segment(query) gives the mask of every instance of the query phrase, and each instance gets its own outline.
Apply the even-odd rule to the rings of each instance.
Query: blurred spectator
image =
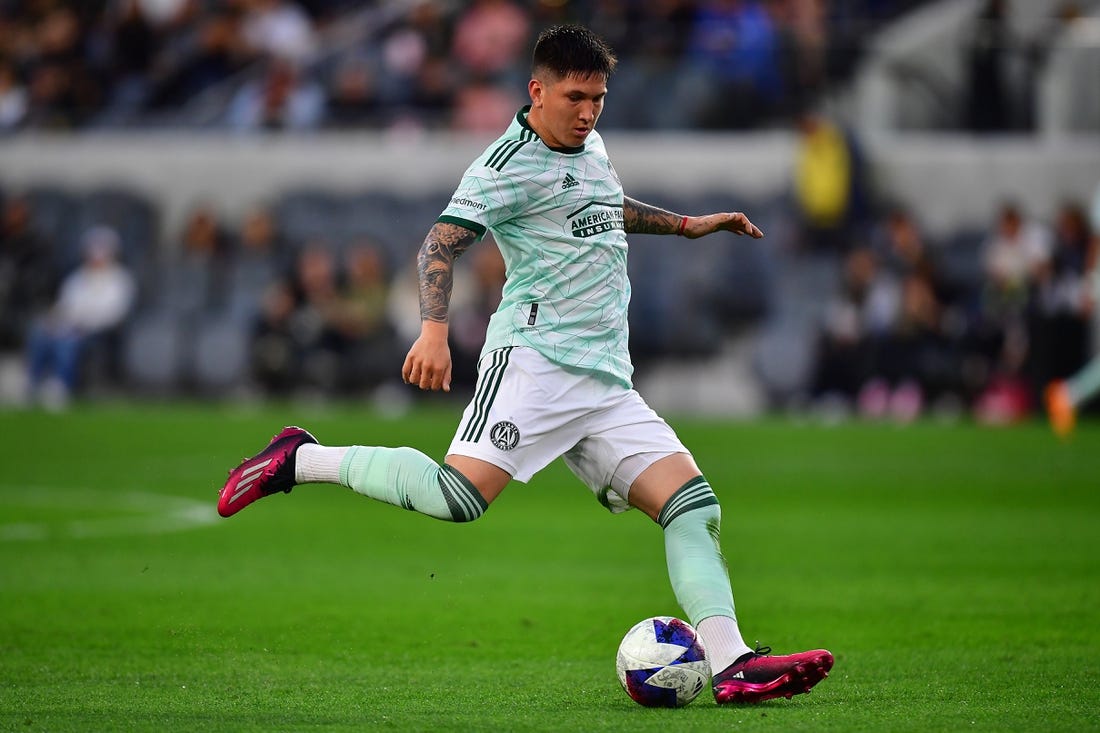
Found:
[[[910,210],[899,206],[890,210],[872,238],[872,247],[884,270],[897,284],[900,296],[896,320],[883,339],[875,360],[879,380],[864,395],[864,409],[872,414],[892,416],[904,422],[917,417],[928,404],[940,409],[956,409],[966,400],[967,390],[961,371],[966,333],[965,315],[955,305],[955,295],[946,283],[934,256]]]
[[[84,258],[82,264],[63,281],[57,301],[45,316],[33,326],[27,343],[31,393],[53,407],[63,407],[80,386],[81,369],[88,352],[93,349],[108,350],[106,357],[113,362],[116,355],[118,330],[129,314],[134,301],[136,289],[134,280],[128,269],[118,261],[120,242],[117,233],[112,229],[100,226],[88,230],[83,237]]]
[[[1092,344],[1092,358],[1079,369],[1049,383],[1043,390],[1044,401],[1052,428],[1059,437],[1067,438],[1074,432],[1078,411],[1095,404],[1096,395],[1100,393],[1100,354],[1097,350],[1100,339]],[[1100,298],[1100,185],[1093,193],[1085,220],[1089,230],[1085,258],[1085,273],[1082,300],[1087,308],[1091,308],[1094,319],[1100,314],[1095,305]],[[1076,219],[1075,205],[1069,204],[1063,210],[1059,220],[1059,238],[1078,241],[1080,236]],[[1094,337],[1100,337],[1100,331],[1094,331]],[[1095,320],[1094,325],[1100,325],[1100,320]]]
[[[312,22],[306,13],[296,4],[287,0],[235,0],[236,4],[244,10],[241,32],[244,40],[253,50],[270,57],[297,64],[307,61],[314,52],[316,44]]]
[[[16,196],[7,199],[3,204],[0,219],[0,350],[23,347],[27,328],[32,316],[42,311],[54,296],[57,275],[51,243],[32,229],[30,208],[26,199]]]
[[[462,87],[456,95],[451,127],[457,131],[486,134],[507,126],[523,103],[519,96],[504,88],[486,83],[471,83]]]
[[[96,112],[102,102],[102,90],[88,62],[88,53],[84,46],[87,35],[75,10],[62,4],[48,7],[32,24],[34,44],[33,56],[26,60],[29,71],[29,105],[27,114],[28,122],[34,126],[48,128],[71,128],[80,126]]]
[[[176,312],[189,317],[204,316],[217,309],[228,293],[227,282],[227,262],[229,251],[229,236],[212,205],[205,203],[195,206],[187,217],[177,248],[170,256],[162,288],[170,307]]]
[[[323,393],[334,393],[340,385],[341,361],[346,351],[346,341],[339,329],[339,319],[342,303],[338,285],[335,257],[326,244],[312,241],[299,253],[294,274],[296,305],[291,321],[292,334],[301,363],[303,385]]]
[[[975,23],[967,53],[967,96],[966,123],[968,128],[977,132],[993,132],[1007,129],[1010,125],[1011,103],[1006,66],[1012,41],[1008,23],[1008,9],[1007,0],[987,0]]]
[[[152,77],[158,44],[161,40],[142,3],[138,0],[123,0],[117,7],[115,16],[110,19],[111,24],[107,30],[110,50],[109,72],[112,82],[107,92],[107,107],[112,114],[123,115],[142,108],[147,104],[152,92]]]
[[[142,15],[154,26],[165,26],[177,21],[183,16],[194,10],[197,4],[190,0],[137,0],[136,4]]]
[[[695,78],[704,80],[708,93],[699,97],[699,107],[695,113],[695,125],[705,128],[752,128],[772,115],[782,102],[785,92],[781,73],[778,33],[772,18],[762,4],[756,0],[707,0],[701,3],[695,15],[695,22],[686,51],[687,74]]]
[[[925,235],[909,210],[903,206],[897,206],[888,211],[881,225],[876,227],[870,243],[884,269],[900,280],[913,276],[923,279],[931,289],[937,300],[944,306],[954,306],[962,294],[954,292],[944,275],[935,250],[926,240]]]
[[[361,0],[296,0],[297,4],[304,9],[319,27],[325,27],[335,21],[339,21],[341,13],[354,10],[362,5]]]
[[[1027,321],[1029,301],[1040,273],[1048,266],[1051,255],[1051,239],[1049,233],[1037,222],[1026,221],[1020,209],[1013,203],[1006,203],[999,211],[994,229],[984,245],[983,256],[985,275],[979,318],[971,337],[974,351],[987,362],[985,387],[975,404],[976,417],[981,421],[999,424],[1019,420],[1031,412],[1035,392],[1028,384],[1024,373],[1029,351]]]
[[[382,107],[376,87],[376,81],[371,67],[365,58],[354,56],[341,62],[334,73],[327,94],[328,99],[325,121],[328,126],[335,128],[348,128],[376,126]]]
[[[153,88],[150,104],[153,108],[163,109],[183,106],[205,90],[228,79],[256,58],[242,38],[240,14],[229,8],[217,8],[168,35],[175,36],[174,40],[160,48],[151,77]]]
[[[455,61],[475,78],[498,81],[511,80],[510,74],[528,74],[525,62],[532,23],[526,11],[510,0],[474,0],[460,11],[454,26],[452,53]]]
[[[809,250],[844,252],[863,243],[871,201],[862,153],[853,136],[838,124],[818,112],[804,112],[798,120],[799,137],[793,179],[794,204],[800,230],[800,247]]]
[[[256,204],[245,213],[240,227],[239,244],[237,255],[238,259],[254,259],[256,264],[263,260],[281,263],[285,255],[287,246],[278,229],[273,212],[265,204]]]
[[[1090,353],[1090,336],[1093,302],[1089,278],[1097,256],[1096,239],[1092,238],[1085,209],[1074,201],[1062,205],[1056,219],[1051,257],[1038,265],[1030,311],[1029,328],[1029,372],[1036,392],[1049,382],[1071,375],[1086,363]]]
[[[379,44],[381,65],[379,81],[384,102],[395,107],[400,107],[409,103],[414,95],[418,74],[429,58],[445,56],[447,50],[440,45],[446,43],[446,35],[442,27],[442,17],[433,3],[419,3],[408,16],[384,30]]]
[[[1028,296],[1030,287],[1042,270],[1048,266],[1051,255],[1051,238],[1049,232],[1039,223],[1025,220],[1022,212],[1015,203],[1005,203],[1000,210],[994,230],[985,243],[983,259],[987,280],[986,301],[997,310],[1010,309],[1016,311],[1022,310]]]
[[[455,89],[458,85],[458,73],[450,56],[451,32],[441,3],[428,1],[416,2],[407,15],[383,31],[381,45],[381,68],[378,80],[381,102],[390,112],[382,118],[382,124],[403,128],[444,127],[449,124]]]
[[[293,317],[295,310],[295,295],[291,284],[280,278],[270,283],[264,293],[261,306],[253,328],[250,355],[252,376],[261,388],[273,395],[286,395],[300,383],[300,364],[301,358],[294,335]]]
[[[712,92],[707,86],[707,74],[701,71],[689,76],[690,69],[682,61],[695,24],[695,0],[663,0],[651,3],[630,3],[619,0],[600,0],[576,18],[606,39],[619,58],[612,87],[615,98],[639,100],[637,104],[606,106],[600,124],[607,128],[650,129],[694,126],[700,113],[701,101],[710,99]]]
[[[921,231],[909,211],[902,207],[895,207],[888,212],[882,225],[873,237],[872,246],[886,269],[900,277],[911,274],[921,274],[935,280],[935,267]]]
[[[438,127],[450,122],[449,114],[455,103],[455,86],[452,69],[444,57],[433,57],[426,60],[420,68],[415,81],[415,86],[408,106],[426,127]]]
[[[609,126],[746,128],[788,113],[830,81],[850,74],[860,48],[875,26],[926,0],[853,1],[835,4],[817,0],[662,0],[646,3],[615,0],[525,3],[514,0],[477,0],[465,4],[418,0],[408,3],[357,3],[352,0],[98,0],[84,3],[44,0],[36,3],[0,3],[0,131],[5,113],[32,128],[225,123],[232,93],[273,59],[292,64],[304,79],[325,79],[321,92],[332,91],[331,121],[310,122],[317,124],[432,127],[450,120],[455,93],[468,84],[488,84],[519,94],[528,74],[526,51],[533,30],[555,22],[582,22],[606,36],[622,60],[616,89],[642,100],[636,113],[606,118]],[[367,61],[379,110],[365,121],[357,115],[363,102],[363,67],[350,66],[337,85],[331,71],[351,47]],[[5,93],[3,64],[12,67],[12,90]]]
[[[23,123],[28,111],[28,93],[18,77],[17,71],[11,62],[0,56],[0,132],[17,128]]]
[[[917,273],[903,277],[897,321],[881,340],[876,351],[875,366],[876,377],[864,386],[860,395],[861,414],[874,417],[889,416],[901,422],[908,422],[920,416],[928,403],[948,398],[953,402],[959,402],[961,388],[958,378],[958,353],[942,329],[943,308],[928,280]]]
[[[771,11],[779,24],[786,43],[781,50],[786,94],[784,109],[795,109],[820,95],[827,83],[828,68],[829,32],[826,18],[830,3],[825,0],[780,0],[770,4]]]
[[[258,204],[245,213],[240,228],[237,246],[232,254],[228,278],[228,301],[226,305],[231,316],[251,321],[261,308],[265,292],[273,282],[286,275],[289,269],[288,256],[288,246],[278,229],[273,212],[266,205]]]
[[[812,393],[815,399],[823,403],[837,403],[850,406],[879,374],[878,350],[894,326],[899,308],[899,295],[896,281],[883,272],[874,253],[868,248],[856,248],[845,257],[842,287],[836,298],[826,304],[817,344],[816,373],[813,378]]]
[[[381,252],[372,242],[362,241],[351,246],[345,254],[345,281],[335,319],[336,328],[345,342],[347,354],[342,363],[341,387],[352,391],[373,387],[399,375],[402,356],[396,344],[395,331],[388,319],[389,279]]]
[[[231,127],[241,130],[302,130],[313,129],[320,124],[324,110],[324,93],[319,85],[303,77],[293,64],[280,60],[273,60],[268,65],[263,78],[245,84],[233,98],[228,111],[228,121]]]

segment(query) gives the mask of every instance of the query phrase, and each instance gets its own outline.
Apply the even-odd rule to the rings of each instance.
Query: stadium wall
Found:
[[[15,190],[41,184],[66,186],[78,190],[112,184],[131,186],[160,203],[166,232],[177,232],[185,212],[198,202],[215,202],[229,217],[286,189],[315,185],[338,191],[373,189],[395,193],[451,190],[468,163],[484,149],[488,139],[449,136],[402,136],[370,134],[328,134],[302,137],[116,133],[75,136],[26,135],[0,142],[0,187]],[[906,135],[879,135],[863,141],[880,196],[907,204],[932,234],[989,226],[997,206],[1007,197],[1020,201],[1031,214],[1047,218],[1065,198],[1090,199],[1100,182],[1100,137],[1082,136],[1038,140],[1030,137],[977,138],[969,135]],[[627,191],[668,192],[679,196],[729,191],[733,202],[751,201],[783,193],[788,188],[798,140],[792,133],[648,135],[611,131],[605,139]]]

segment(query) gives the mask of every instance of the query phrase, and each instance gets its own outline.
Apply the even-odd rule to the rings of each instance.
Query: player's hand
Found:
[[[422,390],[443,391],[450,391],[452,371],[452,362],[446,334],[446,326],[442,324],[434,324],[443,328],[431,328],[426,324],[421,334],[413,344],[409,351],[402,368],[402,377],[405,383],[416,385]]]
[[[688,217],[684,227],[683,236],[690,239],[698,238],[719,231],[729,231],[739,235],[748,235],[754,238],[762,238],[764,235],[761,229],[752,223],[744,213],[738,212],[726,212],[692,217]]]

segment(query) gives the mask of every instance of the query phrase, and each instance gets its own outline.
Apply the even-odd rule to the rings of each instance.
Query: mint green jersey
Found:
[[[502,254],[507,272],[500,306],[489,321],[483,354],[506,346],[528,346],[560,366],[603,374],[629,387],[633,369],[629,359],[627,314],[631,288],[627,276],[627,243],[623,223],[623,190],[597,131],[591,131],[582,147],[550,149],[526,123],[527,107],[523,108],[506,131],[466,171],[451,200],[438,220],[472,229],[481,237],[490,230]]]

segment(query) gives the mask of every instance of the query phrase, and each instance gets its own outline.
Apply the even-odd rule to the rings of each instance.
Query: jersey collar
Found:
[[[573,147],[563,146],[565,147],[555,147],[547,145],[539,136],[540,141],[549,149],[555,152],[563,154],[577,154],[582,153],[586,150],[584,145]],[[516,117],[517,122],[524,128],[532,132],[537,136],[539,134],[527,123],[527,115],[531,109],[531,105],[526,105],[517,112]]]

